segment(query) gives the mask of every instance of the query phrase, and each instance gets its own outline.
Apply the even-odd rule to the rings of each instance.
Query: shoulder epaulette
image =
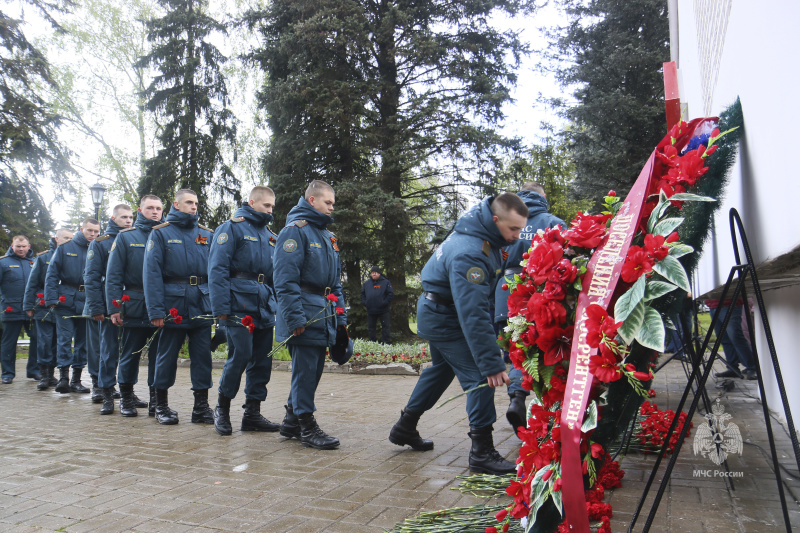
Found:
[[[40,251],[37,255],[36,253],[36,257],[38,257],[45,254],[49,252],[51,250],[46,250],[41,252]]]
[[[136,227],[129,227],[131,228],[126,228],[119,231],[119,233],[122,233],[130,231],[137,229]]]
[[[245,218],[241,216],[235,217],[235,216],[230,218],[231,221],[237,223],[242,222],[246,219]]]
[[[6,255],[0,256],[0,259],[2,259],[10,256],[8,254],[4,254]]]
[[[268,227],[267,226],[267,230],[272,236],[277,237],[278,235],[278,234],[274,232]]]
[[[164,223],[157,225],[152,228],[154,230],[163,228],[168,226],[171,224],[168,222],[164,222]]]
[[[308,224],[309,223],[305,220],[296,220],[294,223],[295,226],[301,228]]]
[[[488,257],[490,257],[491,251],[491,245],[488,240],[484,240],[483,243],[482,250],[484,254]]]
[[[212,233],[214,233],[214,229],[213,231],[212,229],[200,224],[198,224],[198,227],[202,229],[206,230]]]
[[[111,237],[111,235],[107,234],[94,239],[98,242],[101,242]]]

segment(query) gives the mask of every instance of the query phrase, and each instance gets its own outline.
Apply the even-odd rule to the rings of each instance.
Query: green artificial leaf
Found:
[[[618,333],[623,340],[628,345],[630,345],[641,327],[645,314],[645,305],[643,300],[641,300],[629,315],[622,325],[618,330]]]
[[[671,217],[673,218],[668,218],[661,221],[656,225],[652,232],[654,235],[658,235],[666,237],[670,235],[673,231],[683,223],[685,219],[681,217]]]
[[[592,400],[590,404],[586,410],[586,416],[581,427],[581,432],[586,433],[596,428],[598,421],[598,414],[596,401]]]
[[[545,503],[551,492],[550,486],[550,482],[541,480],[545,472],[550,469],[550,464],[536,472],[534,478],[531,482],[532,493],[531,498],[530,511],[528,517],[528,524],[525,531],[529,531],[536,519],[536,515],[540,507]]]
[[[624,321],[630,314],[639,302],[641,301],[645,294],[646,280],[645,276],[641,276],[633,285],[630,289],[623,294],[616,302],[614,311],[615,321]]]
[[[675,244],[669,247],[669,255],[673,257],[678,258],[693,252],[694,248],[688,245],[684,244]]]
[[[659,220],[663,215],[664,212],[670,204],[670,201],[666,197],[663,191],[660,191],[659,198],[659,202],[652,212],[648,220],[647,229],[648,227],[648,233],[652,233]]]
[[[650,307],[646,307],[644,319],[641,327],[635,337],[636,339],[643,347],[650,348],[659,352],[663,352],[664,348],[665,334],[665,330],[663,321],[659,312]]]
[[[668,317],[664,317],[664,324],[667,329],[673,330],[677,331],[677,328],[673,321]]]
[[[644,298],[645,302],[653,300],[662,296],[678,288],[672,283],[661,281],[652,280],[647,283]]]
[[[677,285],[688,292],[691,290],[688,278],[681,263],[674,256],[667,256],[663,259],[654,265],[653,270],[671,282]]]
[[[562,498],[562,491],[552,492],[552,497],[553,501],[562,517],[563,517]]]
[[[713,146],[716,142],[718,140],[724,136],[734,131],[740,127],[738,126],[735,127],[720,133],[716,136],[712,137],[708,140],[708,147],[709,147]]]
[[[534,352],[534,354],[523,361],[523,366],[527,373],[531,376],[534,381],[539,381],[538,362],[538,352]]]
[[[714,198],[703,196],[698,195],[690,193],[677,193],[670,197],[670,201],[684,201],[713,202],[718,201]]]
[[[550,381],[555,371],[555,365],[541,365],[539,368],[539,374],[541,383],[549,387]]]

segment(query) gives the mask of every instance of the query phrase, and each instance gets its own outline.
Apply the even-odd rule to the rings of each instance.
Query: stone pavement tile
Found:
[[[78,523],[79,520],[48,514],[37,516],[29,520],[24,521],[24,524],[51,531],[66,531],[70,525]]]
[[[324,530],[327,533],[384,533],[386,529],[376,526],[362,525],[343,522],[334,522]]]
[[[42,502],[26,499],[18,499],[7,507],[0,509],[0,518],[7,519],[18,513],[30,510],[36,508],[42,504]]]
[[[47,514],[63,506],[57,503],[42,502],[35,500],[31,500],[35,505],[23,510],[16,512],[5,517],[9,521],[13,523],[27,523],[35,519],[40,516]]]
[[[417,510],[415,509],[396,507],[388,507],[381,513],[379,515],[369,522],[369,525],[382,527],[390,529],[397,523],[417,514]]]
[[[380,515],[386,508],[386,506],[367,503],[361,506],[354,510],[354,511],[347,514],[341,519],[341,522],[364,524],[367,524]]]
[[[280,516],[270,521],[265,525],[255,530],[256,532],[271,533],[281,533],[289,531],[306,531],[301,527],[305,520],[298,517],[290,516]]]
[[[192,530],[195,527],[190,525],[157,520],[149,520],[137,525],[132,528],[133,531],[144,533],[185,533]]]
[[[203,524],[204,527],[214,528],[226,531],[237,531],[246,532],[255,530],[266,524],[269,520],[262,516],[255,516],[253,513],[246,517],[236,512],[231,512],[208,521]]]

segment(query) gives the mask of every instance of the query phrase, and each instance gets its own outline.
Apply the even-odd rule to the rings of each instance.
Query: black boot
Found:
[[[136,408],[135,397],[133,393],[133,385],[119,383],[120,393],[120,412],[123,417],[135,417],[139,415]]]
[[[402,446],[409,445],[413,449],[419,451],[427,451],[434,449],[434,444],[432,440],[422,439],[416,427],[421,414],[410,412],[402,409],[400,418],[390,431],[389,440],[394,444]]]
[[[156,402],[156,389],[153,387],[149,387],[149,395],[148,416],[155,416]]]
[[[516,472],[516,465],[504,459],[494,447],[492,435],[493,429],[492,425],[482,428],[472,428],[468,434],[472,440],[472,445],[469,456],[469,464],[470,470],[474,472],[495,475],[511,474]]]
[[[215,430],[219,435],[223,436],[232,435],[232,427],[230,419],[230,405],[231,399],[226,397],[220,392],[218,395],[218,402],[213,414]]]
[[[110,389],[112,389],[112,395],[113,399],[121,399],[121,395],[119,391],[117,390],[116,386],[114,386]]]
[[[179,423],[177,414],[168,407],[168,389],[155,389],[156,402],[155,416],[158,423],[164,425],[172,425]]]
[[[55,367],[53,366],[48,366],[49,385],[54,387],[57,385],[59,380],[54,376]]]
[[[100,415],[108,415],[113,414],[114,410],[114,400],[112,390],[111,388],[100,388],[102,404],[100,411]]]
[[[260,408],[261,402],[256,399],[246,399],[244,407],[245,411],[242,419],[241,430],[242,431],[278,432],[281,426],[268,420],[260,414]]]
[[[520,426],[525,428],[527,424],[526,416],[527,412],[525,403],[526,399],[526,395],[521,391],[517,391],[509,395],[511,399],[506,415],[507,419],[518,436],[518,430]]]
[[[299,421],[297,417],[293,412],[293,408],[285,404],[286,414],[280,426],[279,432],[283,437],[301,439],[301,431]]]
[[[82,368],[73,368],[72,379],[70,383],[70,391],[78,393],[88,393],[91,391],[82,385],[81,380]]]
[[[92,403],[100,403],[104,402],[104,394],[101,388],[98,387],[98,376],[90,376],[92,384],[91,393],[91,399]],[[113,411],[113,404],[112,406],[112,413]],[[113,401],[113,395],[112,398]]]
[[[41,377],[40,381],[37,385],[37,390],[41,391],[46,390],[50,387],[50,379],[51,375],[50,372],[51,366],[41,364],[43,365],[39,365],[40,369]]]
[[[142,400],[135,394],[133,390],[133,386],[130,387],[132,387],[131,391],[132,399],[135,408],[148,408],[148,402],[146,402]],[[120,383],[120,390],[122,389],[122,385]]]
[[[193,423],[197,423],[214,424],[214,415],[208,403],[208,389],[193,390],[194,398],[194,404],[192,412],[191,421]]]
[[[305,413],[297,417],[299,421],[301,429],[301,435],[300,439],[303,446],[310,447],[322,450],[328,450],[337,448],[340,444],[339,440],[326,434],[318,425],[312,413]]]
[[[60,378],[54,390],[59,393],[69,393],[71,390],[69,380],[69,366],[65,366],[60,368],[59,366]]]

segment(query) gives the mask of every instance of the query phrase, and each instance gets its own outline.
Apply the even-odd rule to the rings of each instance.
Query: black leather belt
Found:
[[[453,300],[444,297],[436,293],[425,291],[423,293],[423,297],[438,304],[443,305],[449,306],[454,304]]]
[[[84,292],[85,290],[85,286],[81,284],[75,284],[63,281],[60,281],[60,284],[69,287],[76,289],[79,292]]]
[[[236,273],[231,273],[230,277],[234,279],[239,279],[252,280],[262,284],[267,283],[267,279],[265,274],[260,273],[238,272],[234,272]]]
[[[300,288],[302,292],[324,296],[326,296],[331,293],[330,287],[323,288],[313,285],[305,283],[300,283]]]
[[[133,285],[125,285],[123,290],[127,291],[144,292],[144,290],[143,286]]]
[[[522,273],[523,269],[521,266],[517,267],[506,269],[504,273],[505,276],[517,275]]]
[[[190,276],[188,277],[167,277],[163,278],[164,283],[176,284],[180,284],[199,285],[204,284],[208,282],[208,276]]]

